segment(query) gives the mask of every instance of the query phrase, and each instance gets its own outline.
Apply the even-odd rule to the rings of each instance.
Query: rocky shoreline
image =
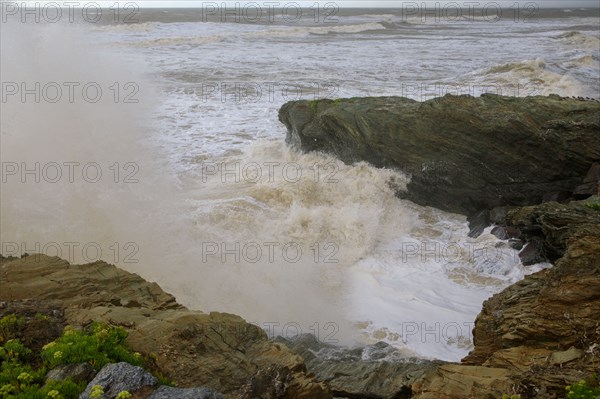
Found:
[[[263,330],[235,315],[213,312],[208,314],[189,310],[177,303],[173,296],[165,292],[155,283],[148,283],[140,277],[103,262],[97,262],[85,265],[73,265],[59,258],[36,254],[20,258],[0,258],[0,317],[12,314],[31,316],[32,311],[60,318],[54,326],[57,331],[64,326],[82,327],[98,321],[123,328],[129,332],[126,343],[134,351],[153,359],[155,369],[179,387],[209,387],[227,398],[332,398],[328,388],[308,373],[302,358],[283,345],[270,341]],[[43,339],[50,342],[53,335]]]
[[[399,196],[419,204],[468,215],[472,235],[479,235],[487,225],[497,224],[492,233],[517,250],[524,265],[547,261],[555,266],[531,275],[487,300],[475,322],[473,351],[459,364],[444,364],[428,368],[411,386],[412,397],[423,399],[450,398],[497,398],[505,394],[518,394],[522,398],[563,398],[566,386],[597,373],[600,365],[600,254],[600,106],[598,102],[556,96],[517,98],[488,95],[478,97],[448,95],[420,103],[406,98],[390,97],[288,102],[280,110],[279,119],[288,129],[286,142],[302,151],[319,151],[332,154],[347,163],[366,161],[376,166],[401,170],[410,176],[406,191],[398,191]]]
[[[480,97],[448,95],[423,102],[400,97],[382,97],[288,102],[279,110],[279,119],[287,128],[286,142],[301,151],[319,151],[329,153],[348,163],[367,161],[375,166],[401,170],[411,177],[406,191],[398,190],[398,195],[415,203],[469,216],[472,227],[480,231],[490,220],[489,212],[496,207],[534,205],[544,201],[565,199],[574,195],[584,199],[593,185],[582,183],[593,163],[600,161],[600,103],[556,96],[517,98],[485,94]]]
[[[589,377],[600,368],[600,200],[598,196],[600,149],[600,104],[553,96],[515,99],[487,95],[480,98],[450,96],[421,103],[396,97],[292,102],[282,106],[279,117],[288,128],[287,141],[301,150],[330,152],[348,163],[364,160],[380,167],[398,168],[412,175],[407,191],[398,194],[418,203],[472,216],[474,231],[490,223],[498,224],[493,233],[520,251],[524,262],[551,261],[554,266],[531,275],[485,301],[474,325],[474,349],[460,364],[395,357],[394,349],[382,343],[358,349],[339,348],[321,343],[311,336],[270,340],[263,330],[232,314],[188,310],[156,284],[103,262],[77,266],[55,257],[32,255],[16,258],[0,257],[0,318],[13,314],[26,317],[27,323],[20,335],[33,350],[57,338],[67,325],[82,329],[96,321],[127,330],[126,345],[152,361],[150,370],[171,380],[179,388],[160,387],[151,375],[134,374],[148,385],[133,392],[135,398],[327,399],[332,397],[382,399],[414,398],[429,399],[501,398],[503,394],[518,394],[522,398],[564,398],[565,386]],[[128,367],[118,362],[111,373],[86,375],[86,381],[108,381],[107,375],[130,375]],[[41,329],[34,314],[43,314],[48,325]]]

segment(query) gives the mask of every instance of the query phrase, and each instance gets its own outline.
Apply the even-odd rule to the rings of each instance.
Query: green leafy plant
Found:
[[[596,399],[600,394],[600,385],[596,375],[592,375],[591,377],[586,380],[581,380],[575,384],[569,385],[565,387],[566,393],[566,399]]]
[[[47,369],[43,366],[34,371],[28,363],[32,356],[32,351],[26,347],[17,339],[13,339],[6,342],[4,346],[0,347],[0,357],[2,360],[2,364],[0,368],[0,398],[5,399],[76,399],[85,388],[85,383],[75,383],[69,379],[61,381],[49,381],[45,384],[45,377]]]
[[[76,399],[85,390],[87,382],[76,383],[69,379],[60,381],[45,380],[47,371],[59,365],[66,364],[88,362],[98,370],[108,363],[124,361],[134,365],[143,366],[145,362],[142,354],[129,352],[124,343],[127,336],[126,330],[101,323],[94,323],[91,327],[84,330],[77,330],[71,327],[67,327],[59,338],[44,345],[40,353],[43,363],[35,371],[29,363],[34,356],[33,352],[17,339],[8,339],[0,349],[0,399]],[[5,327],[12,328],[20,323],[20,319],[16,317],[2,318]],[[122,390],[116,398],[121,399],[131,399],[131,393]],[[98,398],[102,397],[102,387],[93,389],[91,395],[95,393]]]
[[[0,344],[1,344],[15,337],[15,332],[19,329],[24,325],[25,321],[24,317],[18,317],[14,314],[10,314],[5,316],[0,319]]]
[[[31,359],[32,351],[30,350],[21,343],[19,339],[11,339],[6,342],[4,346],[0,347],[0,359],[10,362],[27,361]]]
[[[94,323],[90,331],[76,330],[68,326],[61,337],[43,347],[41,355],[48,367],[53,368],[62,364],[89,362],[97,371],[108,363],[125,362],[138,366],[144,366],[144,361],[141,355],[130,352],[124,344],[128,333],[123,329],[100,323]]]

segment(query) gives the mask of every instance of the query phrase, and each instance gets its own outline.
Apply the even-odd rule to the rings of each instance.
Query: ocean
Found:
[[[513,249],[486,230],[479,238],[469,238],[466,218],[399,199],[394,190],[404,187],[411,176],[395,170],[377,169],[365,163],[346,165],[327,154],[302,154],[285,144],[285,128],[278,120],[278,110],[286,101],[371,96],[403,96],[422,101],[448,94],[559,95],[600,99],[600,39],[598,10],[537,9],[529,3],[502,10],[337,9],[333,2],[310,9],[220,9],[218,4],[196,9],[141,9],[131,6],[114,9],[107,4],[101,19],[74,9],[75,20],[41,9],[37,20],[3,4],[2,37],[2,193],[1,216],[2,254],[42,252],[80,263],[104,260],[156,282],[191,309],[235,313],[265,329],[271,336],[313,333],[323,342],[345,345],[368,345],[382,340],[397,348],[400,355],[458,361],[473,348],[471,329],[485,299],[549,263],[524,267]]]

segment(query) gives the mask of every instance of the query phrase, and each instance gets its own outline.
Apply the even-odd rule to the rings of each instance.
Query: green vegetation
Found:
[[[107,363],[124,362],[143,367],[144,363],[140,354],[131,352],[123,345],[128,333],[123,329],[94,322],[90,331],[76,330],[70,327],[66,327],[63,335],[54,341],[47,344],[42,348],[41,357],[50,369],[63,364],[67,364],[88,362],[98,371]]]
[[[318,102],[320,101],[316,99],[311,101],[310,102],[310,106],[312,110],[316,112],[318,107]]]
[[[14,314],[10,314],[0,319],[0,344],[2,344],[6,341],[15,338],[17,332],[25,323],[24,317],[18,317]]]
[[[566,399],[596,399],[600,397],[600,382],[595,374],[586,380],[581,380],[575,384],[569,385],[565,387],[566,393]],[[503,394],[501,399],[521,399],[521,394]]]
[[[88,328],[80,330],[67,326],[60,337],[44,345],[40,353],[35,353],[15,338],[16,331],[25,324],[25,319],[11,314],[0,319],[0,355],[0,399],[76,399],[87,386],[86,382],[75,382],[69,379],[63,381],[45,380],[46,372],[60,365],[88,362],[98,371],[107,363],[127,362],[133,365],[144,366],[144,358],[138,353],[132,353],[123,345],[128,333],[124,329],[101,323],[94,323]],[[96,385],[90,394],[92,398],[103,396],[102,387]],[[131,394],[125,390],[117,394],[117,399],[131,399]],[[35,364],[36,357],[41,359],[40,366],[34,370],[30,364]],[[160,380],[168,384],[168,379],[161,375]],[[36,315],[34,319],[43,320],[43,315]]]
[[[2,361],[2,365],[0,369],[0,398],[13,399],[45,399],[49,398],[58,399],[76,399],[85,388],[86,384],[82,383],[77,384],[70,380],[60,381],[50,381],[45,385],[43,385],[47,368],[43,366],[37,370],[33,370],[27,363],[31,360],[33,353],[16,339],[10,339],[0,349],[0,358]]]
[[[586,380],[582,380],[572,385],[565,387],[566,393],[566,399],[597,399],[600,395],[600,385],[596,375],[594,375]]]
[[[587,203],[586,206],[587,207],[594,210],[599,211],[600,211],[600,204],[594,203]]]

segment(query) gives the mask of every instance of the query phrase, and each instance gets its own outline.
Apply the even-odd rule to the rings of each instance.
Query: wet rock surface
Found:
[[[343,348],[318,341],[313,334],[306,334],[293,339],[286,339],[279,337],[277,341],[286,345],[305,359],[307,369],[315,374],[319,380],[326,382],[336,397],[357,398],[388,399],[410,398],[412,393],[411,385],[429,370],[434,369],[445,362],[411,358],[407,358],[388,344],[381,342],[364,347],[356,348]]]
[[[287,126],[287,143],[304,151],[320,151],[332,154],[347,163],[366,161],[378,167],[401,169],[411,176],[407,191],[398,194],[416,203],[471,216],[483,211],[503,206],[527,206],[570,194],[580,185],[593,163],[600,161],[600,103],[556,96],[516,98],[485,94],[479,97],[449,95],[423,102],[400,97],[353,98],[349,99],[287,102],[279,111],[279,120]]]

